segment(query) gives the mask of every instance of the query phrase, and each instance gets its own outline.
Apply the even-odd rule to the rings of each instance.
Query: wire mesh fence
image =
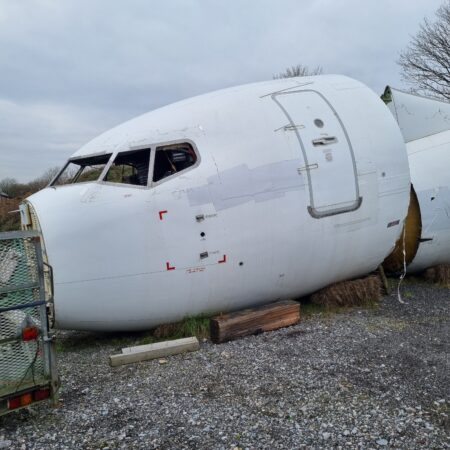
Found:
[[[36,232],[13,232],[11,233],[0,233],[0,398],[31,387],[47,383],[51,380],[50,367],[50,350],[46,339],[48,335],[44,273],[40,242]]]

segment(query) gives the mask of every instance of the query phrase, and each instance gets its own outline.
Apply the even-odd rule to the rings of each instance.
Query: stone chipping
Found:
[[[403,304],[393,295],[384,297],[379,307],[367,309],[355,309],[337,314],[321,313],[310,316],[295,326],[218,345],[203,341],[198,352],[113,368],[108,365],[108,356],[138,337],[62,331],[60,340],[72,344],[58,354],[62,387],[59,394],[61,406],[54,410],[46,402],[0,418],[0,448],[15,449],[306,449],[450,449],[450,289],[408,280],[402,287]]]

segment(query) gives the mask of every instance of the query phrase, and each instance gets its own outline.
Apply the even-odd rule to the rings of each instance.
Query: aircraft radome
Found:
[[[377,94],[358,81],[338,75],[276,80],[230,88],[178,102],[135,118],[97,137],[76,152],[49,186],[28,198],[21,208],[23,226],[42,230],[47,259],[54,269],[56,327],[91,330],[136,330],[178,320],[189,315],[232,310],[275,300],[304,295],[337,281],[353,278],[374,270],[392,250],[402,230],[409,203],[410,177],[404,140],[394,117]]]

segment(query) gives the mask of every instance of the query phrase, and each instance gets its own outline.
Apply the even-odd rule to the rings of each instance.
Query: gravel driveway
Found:
[[[0,418],[0,448],[46,449],[81,448],[85,449],[128,448],[194,449],[357,448],[450,449],[450,290],[410,281],[403,285],[403,297],[407,304],[402,304],[393,296],[384,298],[379,308],[311,316],[296,326],[219,345],[204,342],[199,352],[167,358],[167,364],[153,361],[115,368],[109,367],[107,357],[138,337],[134,336],[105,336],[86,333],[68,332],[61,337],[71,346],[58,354],[62,380],[61,407],[52,411],[47,403]]]

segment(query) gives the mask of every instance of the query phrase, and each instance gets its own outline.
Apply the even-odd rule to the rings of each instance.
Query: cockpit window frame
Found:
[[[153,145],[142,145],[138,146],[132,146],[128,149],[114,152],[107,165],[106,166],[104,171],[96,182],[100,184],[104,184],[110,186],[115,186],[131,188],[145,189],[149,189],[151,186],[149,182],[150,178],[152,174],[152,160],[154,153]],[[149,164],[147,176],[147,185],[132,184],[117,182],[109,181],[105,180],[110,168],[119,155],[125,154],[143,150],[142,151],[148,150],[150,153]]]
[[[201,156],[195,143],[189,139],[175,139],[177,140],[164,141],[148,144],[144,144],[136,146],[130,146],[127,150],[123,150],[111,152],[101,152],[69,158],[62,168],[47,186],[57,188],[67,186],[71,186],[75,184],[79,185],[89,183],[94,183],[122,187],[140,189],[151,189],[178,177],[183,175],[199,166],[201,162]],[[150,150],[150,155],[149,168],[147,182],[147,186],[113,182],[104,180],[110,168],[119,154],[124,153],[133,152],[139,150]],[[155,157],[157,149],[163,147],[169,147],[178,144],[189,144],[194,152],[196,157],[195,163],[189,167],[157,181],[153,181]],[[109,159],[102,171],[97,180],[85,181],[78,183],[73,183],[58,185],[54,185],[55,182],[71,163],[88,158],[109,155]]]
[[[150,163],[151,168],[149,173],[150,187],[155,187],[160,185],[179,176],[183,175],[199,166],[201,162],[201,158],[200,154],[196,145],[192,140],[188,139],[178,139],[170,141],[165,141],[158,143],[152,144],[152,149]],[[195,163],[187,168],[161,179],[157,181],[153,181],[154,169],[154,165],[156,152],[159,148],[164,147],[168,147],[180,144],[189,144],[194,152],[196,157]]]
[[[60,188],[65,186],[80,185],[88,183],[98,183],[100,179],[102,179],[106,171],[109,167],[111,163],[114,152],[98,152],[92,154],[73,157],[68,159],[61,169],[51,180],[46,187]],[[96,180],[92,180],[84,181],[77,183],[70,183],[58,185],[55,185],[55,183],[71,163],[76,163],[76,161],[103,156],[108,156],[109,154],[109,159],[99,176]]]

